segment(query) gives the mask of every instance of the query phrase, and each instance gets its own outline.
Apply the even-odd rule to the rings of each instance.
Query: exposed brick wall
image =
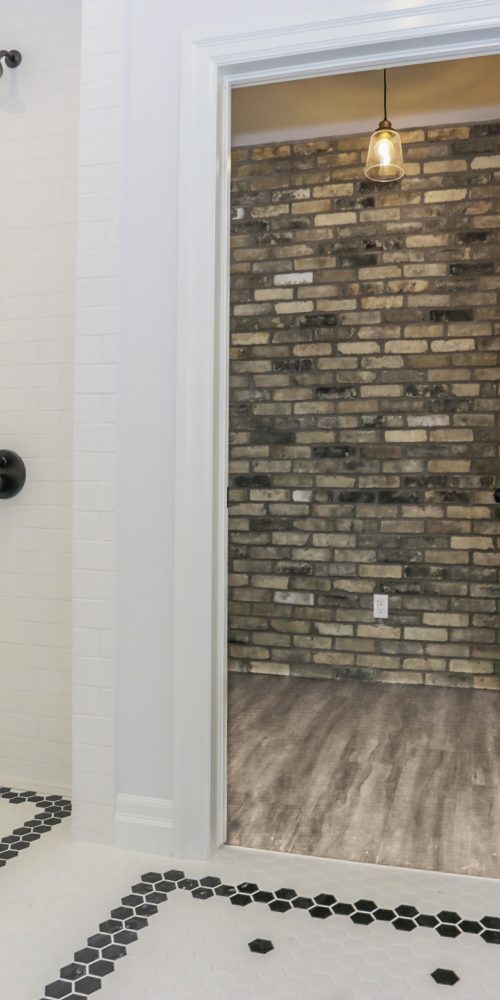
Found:
[[[499,445],[500,305],[500,123],[410,131],[403,134],[407,176],[397,185],[376,185],[362,175],[368,136],[235,149],[233,168],[232,323],[230,434],[230,669],[329,677],[357,676],[371,680],[500,688],[500,602],[498,533],[500,506],[493,503],[493,489],[500,484]],[[373,592],[389,593],[389,619],[378,623],[373,620]]]

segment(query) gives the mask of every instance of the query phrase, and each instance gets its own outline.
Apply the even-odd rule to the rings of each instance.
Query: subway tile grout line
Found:
[[[83,1000],[101,988],[104,977],[114,972],[116,961],[127,955],[127,946],[137,940],[139,932],[148,926],[149,918],[157,913],[159,904],[167,901],[169,894],[178,889],[190,892],[194,899],[206,900],[218,896],[228,899],[233,905],[245,907],[252,903],[265,903],[273,912],[284,913],[293,908],[307,910],[312,917],[322,919],[335,915],[348,916],[355,923],[366,926],[377,921],[389,923],[397,930],[407,932],[423,927],[434,929],[443,937],[455,938],[464,933],[479,935],[487,943],[500,944],[500,917],[484,916],[481,921],[464,920],[456,912],[443,910],[436,916],[421,913],[414,907],[402,904],[394,909],[379,908],[374,901],[362,899],[353,904],[338,902],[332,894],[320,893],[314,897],[299,896],[293,889],[284,888],[274,891],[261,890],[256,883],[243,882],[236,886],[224,884],[219,877],[205,876],[199,879],[186,877],[183,871],[172,869],[164,873],[148,872],[141,876],[141,881],[133,885],[130,892],[121,899],[121,904],[110,911],[110,918],[99,924],[99,931],[88,938],[86,946],[74,953],[74,961],[60,969],[60,978],[45,987],[43,1000]],[[430,974],[437,984],[453,985],[460,980],[453,970],[438,969]]]
[[[41,795],[33,791],[24,791],[2,786],[0,790],[0,799],[14,805],[32,802],[40,811],[35,813],[31,819],[24,821],[20,827],[14,828],[11,834],[0,838],[0,869],[37,841],[43,834],[48,833],[65,818],[71,816],[71,801],[60,795]]]

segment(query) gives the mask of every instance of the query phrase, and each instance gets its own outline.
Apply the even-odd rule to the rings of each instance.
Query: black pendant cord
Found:
[[[384,67],[384,120],[387,121],[387,71]]]

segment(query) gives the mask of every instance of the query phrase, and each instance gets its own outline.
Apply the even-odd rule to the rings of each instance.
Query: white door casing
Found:
[[[179,309],[177,354],[175,561],[174,712],[174,775],[173,850],[180,857],[207,858],[225,841],[227,524],[226,511],[228,419],[230,113],[232,88],[300,78],[500,53],[500,0],[451,0],[439,3],[413,3],[403,9],[392,0],[374,0],[370,14],[334,18],[328,22],[216,39],[186,40],[183,49],[180,154],[179,229]]]

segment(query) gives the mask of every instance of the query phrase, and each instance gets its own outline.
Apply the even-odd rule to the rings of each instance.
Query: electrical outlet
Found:
[[[383,619],[388,618],[388,595],[380,594],[374,594],[373,608],[373,612],[374,618]]]

